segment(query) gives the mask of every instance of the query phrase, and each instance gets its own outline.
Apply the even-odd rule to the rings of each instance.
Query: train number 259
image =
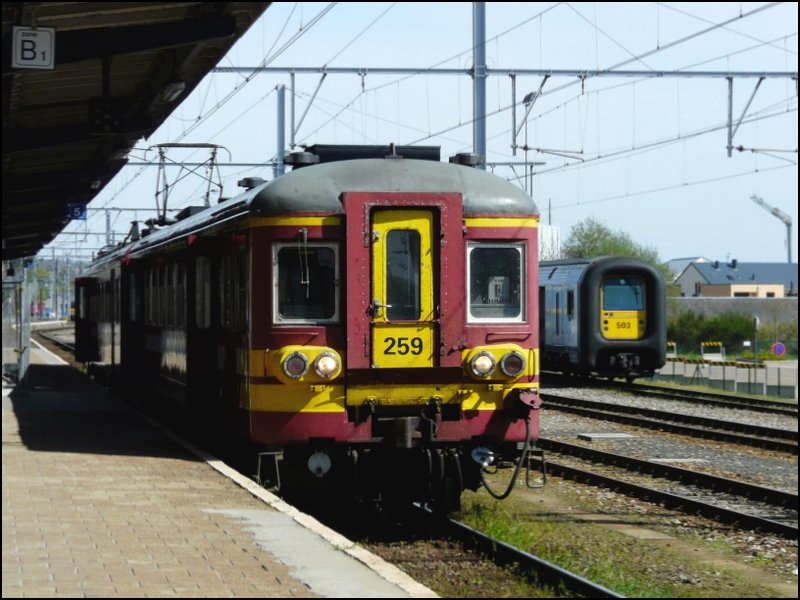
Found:
[[[423,350],[423,340],[418,337],[406,338],[408,337],[386,337],[384,340],[386,344],[384,348],[383,353],[387,355],[405,355],[409,354],[416,355],[420,355]]]

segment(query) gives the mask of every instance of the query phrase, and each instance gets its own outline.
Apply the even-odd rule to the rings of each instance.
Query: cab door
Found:
[[[373,393],[368,390],[377,383],[403,380],[406,375],[410,381],[430,367],[451,369],[454,377],[461,373],[461,349],[463,345],[465,259],[463,237],[463,202],[459,193],[394,192],[345,192],[341,201],[345,209],[346,261],[345,282],[347,396],[349,403],[360,403]]]
[[[435,366],[438,344],[434,286],[434,251],[433,243],[434,215],[430,210],[385,209],[373,210],[371,224],[370,314],[371,368],[410,368]]]

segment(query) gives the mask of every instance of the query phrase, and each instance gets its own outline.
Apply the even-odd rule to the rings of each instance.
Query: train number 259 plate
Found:
[[[385,346],[383,350],[383,354],[391,355],[395,354],[404,355],[410,354],[419,355],[423,353],[423,340],[419,337],[411,337],[413,338],[401,337],[397,338],[393,337],[384,337]]]
[[[401,325],[393,324],[386,327],[376,327],[373,333],[373,363],[382,367],[410,367],[431,366],[432,354],[432,327],[417,324]]]

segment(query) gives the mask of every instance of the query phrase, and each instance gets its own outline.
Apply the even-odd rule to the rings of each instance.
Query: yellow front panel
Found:
[[[603,277],[600,290],[601,310],[601,331],[604,338],[615,340],[634,340],[643,338],[645,334],[646,313],[645,284],[643,278],[638,274],[610,274]]]
[[[601,315],[602,335],[607,339],[632,340],[637,339],[641,339],[644,335],[645,311],[603,311]]]

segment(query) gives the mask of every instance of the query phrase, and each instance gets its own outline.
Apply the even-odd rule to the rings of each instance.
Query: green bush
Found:
[[[744,347],[744,341],[748,340],[752,342],[755,331],[753,316],[739,313],[727,313],[709,318],[691,311],[682,311],[668,319],[667,330],[668,340],[676,343],[680,355],[699,353],[702,342],[720,342],[726,350],[726,354],[752,358],[755,350],[751,345],[749,349]],[[788,355],[797,356],[797,323],[792,324],[780,324],[762,325],[758,331],[758,350],[759,358],[774,358],[769,351],[772,343],[779,340],[785,343]]]

